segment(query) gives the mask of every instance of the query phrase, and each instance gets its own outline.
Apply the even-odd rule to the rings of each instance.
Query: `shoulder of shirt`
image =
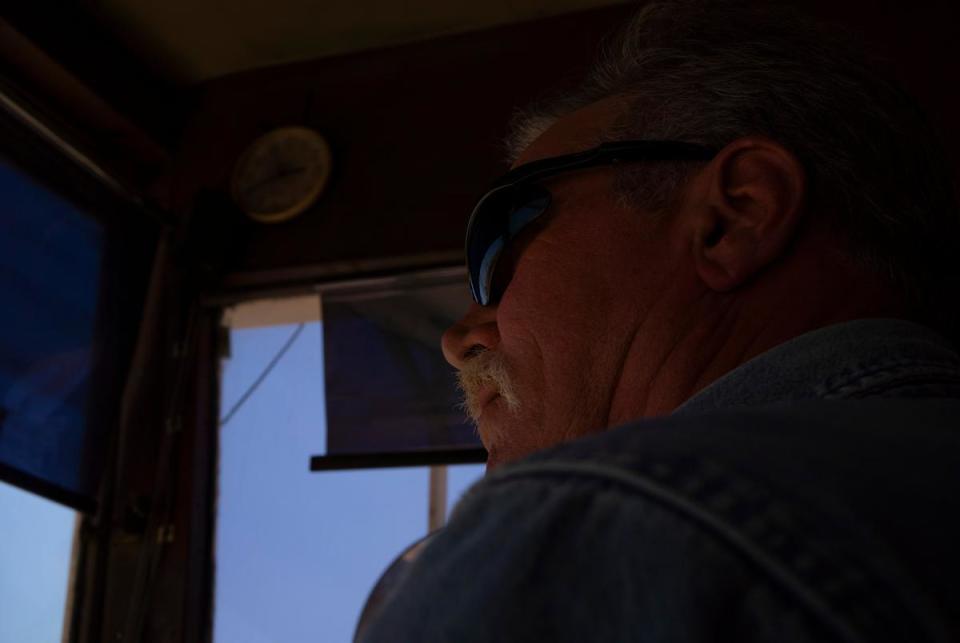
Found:
[[[572,516],[618,524],[631,523],[636,544],[662,557],[667,549],[714,552],[692,558],[706,576],[716,575],[721,553],[741,562],[754,580],[790,598],[791,603],[841,639],[854,640],[864,631],[879,641],[903,634],[914,640],[948,640],[916,577],[904,568],[885,534],[876,532],[876,516],[889,511],[889,502],[902,502],[919,515],[957,504],[944,494],[960,479],[954,465],[960,442],[956,428],[960,412],[960,400],[876,400],[807,402],[641,421],[547,451],[493,473],[467,495],[456,512],[479,530],[494,540],[517,537],[518,519],[531,534],[541,529],[568,534]],[[891,468],[911,455],[926,465],[913,467],[914,478],[895,481],[899,489],[885,494]],[[675,533],[688,533],[688,541],[653,538],[667,516]],[[600,534],[603,548],[623,546],[618,536]],[[876,485],[877,494],[858,495],[862,486]],[[855,469],[862,484],[851,483],[851,467]],[[871,465],[864,467],[865,444]],[[876,588],[897,588],[885,594]]]

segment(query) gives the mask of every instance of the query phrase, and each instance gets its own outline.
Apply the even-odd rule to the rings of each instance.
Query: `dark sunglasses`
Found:
[[[487,306],[497,302],[507,284],[494,282],[497,262],[505,248],[524,228],[543,214],[551,203],[551,192],[537,182],[563,173],[587,168],[636,162],[665,161],[708,161],[716,155],[717,150],[697,144],[675,141],[621,141],[602,144],[587,151],[538,160],[517,167],[496,181],[478,201],[469,219],[466,237],[466,258],[471,294],[478,305]]]

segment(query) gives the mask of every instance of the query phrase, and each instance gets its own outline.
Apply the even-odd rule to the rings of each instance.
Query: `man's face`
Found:
[[[497,270],[508,270],[509,282],[498,304],[484,308],[474,304],[463,319],[446,331],[442,343],[446,358],[461,371],[466,405],[490,454],[488,468],[629,419],[613,413],[617,397],[627,392],[618,389],[623,362],[671,274],[675,253],[651,218],[618,204],[613,188],[614,170],[600,167],[559,176],[542,183],[552,194],[552,203],[541,219],[527,227],[505,250]],[[612,121],[616,104],[602,101],[559,120],[523,153],[517,164],[581,150],[595,145],[597,130]]]

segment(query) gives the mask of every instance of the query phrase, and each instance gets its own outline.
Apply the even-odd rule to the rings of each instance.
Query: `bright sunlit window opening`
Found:
[[[214,641],[221,643],[313,642],[350,643],[363,604],[381,572],[403,548],[428,532],[430,467],[395,468],[321,472],[308,471],[309,455],[325,453],[327,444],[325,402],[323,332],[319,295],[298,298],[255,302],[225,311],[230,353],[222,361],[221,416],[215,547]],[[466,488],[482,475],[483,465],[448,467],[446,494],[448,511]]]
[[[58,504],[10,485],[0,482],[0,565],[0,642],[58,642],[62,640],[69,613],[69,602],[77,512]]]

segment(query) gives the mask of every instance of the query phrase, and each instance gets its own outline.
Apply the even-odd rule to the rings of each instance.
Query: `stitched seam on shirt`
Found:
[[[898,359],[879,363],[864,369],[855,369],[830,378],[818,388],[818,394],[824,398],[839,397],[860,389],[882,383],[884,378],[894,378],[902,376],[906,370],[908,376],[917,377],[937,378],[949,381],[960,381],[960,363],[939,361]],[[923,370],[919,373],[914,372],[919,369]],[[872,378],[877,381],[869,382]]]
[[[572,463],[538,463],[534,465],[517,465],[487,481],[490,486],[515,478],[578,474],[590,477],[610,480],[639,492],[658,501],[690,519],[708,528],[715,537],[751,561],[793,595],[814,614],[819,618],[821,623],[845,641],[863,641],[862,637],[814,590],[783,563],[757,546],[738,529],[728,524],[682,495],[653,481],[634,473],[608,469],[580,462]]]
[[[936,379],[920,376],[913,378],[909,377],[867,386],[861,390],[852,392],[850,397],[861,398],[876,396],[881,396],[892,393],[891,397],[960,397],[960,376],[954,381],[946,381],[942,378]]]

